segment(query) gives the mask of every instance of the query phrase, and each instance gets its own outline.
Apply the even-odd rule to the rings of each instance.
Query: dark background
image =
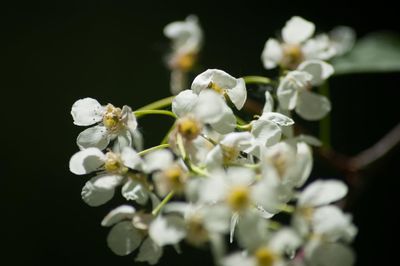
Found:
[[[316,23],[318,31],[326,31],[337,25],[349,25],[356,29],[359,37],[376,30],[386,29],[399,32],[398,9],[384,1],[369,3],[326,1],[297,2],[267,1],[232,1],[228,3],[205,1],[174,2],[170,1],[129,1],[13,1],[1,7],[1,42],[5,47],[1,49],[1,116],[2,150],[0,154],[0,193],[1,215],[0,219],[1,265],[134,265],[134,256],[120,257],[114,255],[106,246],[106,237],[109,229],[100,227],[100,221],[111,208],[117,206],[118,200],[99,208],[89,208],[80,198],[81,189],[86,179],[69,173],[68,162],[71,155],[76,151],[75,138],[82,129],[71,124],[70,107],[76,99],[89,96],[97,99],[102,103],[127,104],[135,108],[169,95],[168,82],[169,76],[162,59],[168,48],[168,40],[163,37],[162,28],[169,22],[184,19],[189,13],[197,14],[205,31],[206,41],[201,60],[202,68],[220,68],[237,77],[252,74],[266,75],[259,58],[266,39],[276,34],[291,16],[300,15]],[[333,144],[336,149],[347,154],[355,154],[372,144],[399,122],[398,98],[400,74],[375,74],[334,77],[331,82],[332,94]],[[398,210],[396,203],[399,176],[397,168],[399,154],[398,150],[386,158],[378,172],[368,178],[351,208],[360,232],[353,246],[358,254],[358,265],[379,265],[396,253],[391,241],[397,231],[398,222],[393,216]],[[178,257],[167,249],[167,257],[162,259],[160,265],[211,265],[211,258],[206,250],[187,251]],[[156,118],[139,121],[149,146],[161,139],[160,128],[170,123]],[[313,176],[336,177],[334,173],[314,171]]]

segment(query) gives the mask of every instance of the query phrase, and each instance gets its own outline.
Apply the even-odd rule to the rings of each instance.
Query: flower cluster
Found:
[[[80,99],[73,104],[71,113],[75,124],[81,126],[91,126],[78,135],[77,143],[80,150],[70,158],[70,171],[78,175],[93,174],[82,190],[82,198],[89,206],[99,206],[111,200],[119,188],[127,203],[112,210],[100,224],[111,228],[107,240],[109,248],[118,255],[127,255],[138,249],[136,260],[155,264],[162,256],[164,246],[171,245],[178,250],[182,241],[197,248],[209,244],[217,265],[233,266],[330,265],[351,266],[355,259],[350,244],[357,232],[350,215],[345,213],[335,204],[346,196],[348,189],[344,182],[337,180],[309,180],[313,164],[312,147],[322,145],[315,137],[296,133],[293,110],[305,120],[318,121],[329,113],[331,105],[327,97],[313,92],[334,73],[334,69],[326,60],[351,48],[354,37],[351,29],[341,27],[329,35],[322,34],[312,38],[315,25],[299,17],[292,17],[282,30],[282,41],[269,39],[262,54],[265,68],[282,67],[281,76],[274,80],[266,77],[253,77],[236,78],[220,69],[208,69],[194,79],[189,89],[177,88],[174,83],[172,88],[177,95],[154,103],[135,111],[127,106],[119,108],[109,104],[102,106],[97,100],[90,98]],[[195,17],[191,16],[184,21],[169,24],[163,32],[173,40],[173,51],[169,60],[172,71],[184,71],[191,67],[202,43],[202,32]],[[137,120],[143,115],[159,114],[173,117],[175,121],[160,145],[143,150],[142,136],[137,127]],[[242,120],[248,95],[247,85],[254,82],[268,84],[271,89],[265,90],[265,107],[249,121]],[[234,252],[224,240],[227,235],[238,249]]]

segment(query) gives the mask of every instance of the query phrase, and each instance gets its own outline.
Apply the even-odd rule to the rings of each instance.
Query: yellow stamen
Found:
[[[257,265],[260,266],[272,266],[274,262],[276,259],[276,255],[270,249],[266,247],[262,247],[262,248],[257,249],[254,255],[255,255],[257,261]]]
[[[238,211],[245,209],[250,203],[250,195],[248,187],[244,186],[235,186],[233,187],[232,187],[228,195],[227,200],[228,204],[230,205],[233,210]]]
[[[282,65],[286,68],[290,69],[294,69],[303,61],[304,57],[304,56],[299,45],[295,44],[284,44],[283,47],[283,56]]]
[[[177,123],[177,127],[178,131],[182,136],[183,137],[188,140],[192,140],[196,138],[200,133],[202,129],[202,125],[198,120],[191,116],[185,116],[187,117],[180,118]]]
[[[103,123],[105,126],[107,128],[112,130],[118,127],[121,118],[122,112],[123,111],[119,108],[114,107],[112,104],[108,104],[106,107],[106,109],[105,113],[103,117]]]

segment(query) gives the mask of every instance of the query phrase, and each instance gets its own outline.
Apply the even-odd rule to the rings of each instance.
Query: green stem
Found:
[[[138,111],[134,111],[133,114],[137,117],[135,118],[139,118],[145,115],[154,114],[165,115],[170,116],[176,119],[177,117],[173,112],[165,110],[142,110]]]
[[[152,109],[161,109],[170,105],[171,105],[173,100],[175,96],[171,96],[159,100],[147,105],[140,108],[135,111],[140,111]]]
[[[138,152],[138,155],[141,156],[153,151],[160,149],[167,148],[171,146],[168,144],[160,144],[160,145],[149,148],[142,151]]]
[[[237,123],[240,125],[244,125],[248,123],[239,117],[237,116],[236,116]]]
[[[182,159],[183,161],[190,171],[194,173],[199,175],[206,176],[207,174],[207,172],[192,163],[189,158],[185,149],[182,136],[179,134],[177,134],[177,143],[179,151],[181,154]]]
[[[161,210],[171,199],[174,195],[175,193],[176,192],[173,191],[169,192],[165,198],[158,204],[159,205],[155,207],[152,212],[152,215],[156,216]]]
[[[251,131],[252,127],[251,123],[243,125],[236,125],[236,129],[243,131]]]
[[[285,204],[284,204],[280,206],[279,209],[284,212],[289,213],[293,213],[295,211],[295,207],[291,205]]]
[[[323,148],[328,149],[332,148],[331,147],[331,117],[329,112],[320,122],[319,133],[319,137],[323,144]],[[319,88],[319,93],[329,99],[330,94],[328,81],[325,81],[323,85]]]
[[[169,139],[169,137],[171,133],[175,128],[175,122],[170,128],[167,133],[164,137],[161,143],[161,144],[165,144],[168,143]]]
[[[272,80],[266,77],[260,76],[245,76],[241,78],[243,78],[246,84],[272,84],[273,82]]]

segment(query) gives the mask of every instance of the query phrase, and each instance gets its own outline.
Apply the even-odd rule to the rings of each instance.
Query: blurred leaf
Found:
[[[400,35],[392,32],[374,32],[359,40],[350,52],[341,57],[336,58],[332,63],[335,69],[335,74],[367,73],[376,72],[393,72],[400,71]]]

